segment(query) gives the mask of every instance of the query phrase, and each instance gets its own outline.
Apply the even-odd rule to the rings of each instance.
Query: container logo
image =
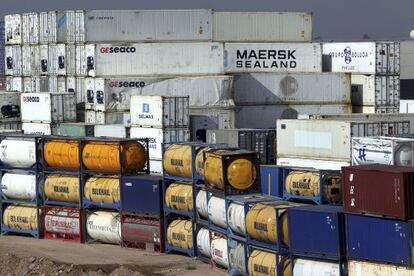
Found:
[[[344,51],[344,55],[345,63],[348,64],[352,61],[352,52],[350,47],[349,46],[345,48]]]
[[[109,87],[114,88],[114,87],[118,87],[123,88],[123,87],[128,88],[141,88],[146,86],[146,83],[143,81],[112,81],[109,83]]]
[[[366,149],[362,148],[360,150],[359,148],[358,158],[363,161],[366,161]]]
[[[142,112],[145,113],[150,113],[150,105],[146,103],[143,103],[142,108]]]
[[[40,98],[37,96],[23,96],[23,102],[40,102]]]
[[[283,68],[297,68],[296,54],[296,50],[269,50],[262,49],[258,50],[236,50],[236,68],[276,68],[274,69]]]
[[[343,59],[346,64],[350,64],[353,60],[361,58],[365,58],[369,57],[369,55],[367,51],[352,51],[351,47],[349,46],[348,46],[342,51],[334,51],[329,53],[329,56],[333,58],[339,59]]]
[[[136,52],[136,48],[134,47],[101,47],[100,49],[100,53],[104,54],[121,53],[134,53]]]

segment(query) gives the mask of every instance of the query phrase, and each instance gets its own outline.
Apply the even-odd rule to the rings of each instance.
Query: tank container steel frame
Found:
[[[196,223],[201,226],[207,228],[209,227],[209,221],[208,217],[206,218],[204,218],[198,213],[197,206],[195,203],[195,207],[194,214]],[[195,190],[193,192],[193,197],[195,197],[195,201],[194,201],[196,204],[196,199],[199,192],[202,191],[206,192],[206,201],[208,205],[208,200],[207,193],[205,189],[205,184],[203,183],[198,183],[194,185]]]
[[[201,229],[204,229],[210,232],[209,233],[210,244],[209,245],[211,249],[211,234],[209,228],[208,230],[208,225],[206,225],[195,223],[193,227],[195,227],[195,229],[194,233],[196,242],[195,247],[195,255],[197,259],[207,264],[210,264],[213,268],[213,264],[211,258],[211,257],[204,256],[199,250],[198,248],[197,239],[198,234]]]
[[[222,235],[227,235],[228,230],[227,232],[228,223],[227,214],[226,214],[225,218],[225,222],[227,227],[225,228],[219,227],[221,226],[215,225],[211,220],[209,215],[208,217],[208,227],[211,231],[216,232]],[[217,197],[223,199],[225,202],[225,196],[221,195],[216,195],[209,192],[206,192],[207,202],[207,207],[208,205],[209,200],[210,202],[211,197]],[[225,209],[227,213],[227,211],[226,205],[225,204]]]
[[[43,201],[45,205],[53,206],[70,207],[82,209],[83,207],[83,193],[84,195],[83,187],[82,183],[84,182],[84,175],[79,172],[72,171],[56,170],[54,171],[48,170],[43,172],[43,185],[44,183],[42,198],[43,196]],[[49,200],[49,199],[46,194],[45,185],[46,179],[48,175],[74,176],[78,177],[79,183],[79,201],[78,203],[70,202],[59,201],[53,200]]]
[[[36,177],[36,183],[35,187],[36,191],[36,195],[34,199],[28,200],[12,199],[7,197],[3,192],[3,187],[0,187],[0,203],[23,204],[28,205],[41,206],[43,202],[42,199],[43,201],[42,195],[44,191],[44,184],[43,180],[42,173],[31,170],[19,169],[0,169],[1,180],[2,179],[5,173],[16,173],[29,175],[29,174],[33,175],[33,173]]]
[[[164,216],[164,221],[163,225],[164,229],[165,236],[164,234],[165,253],[179,253],[187,255],[190,257],[196,257],[197,246],[196,244],[197,238],[195,232],[195,227],[196,225],[193,220],[189,219],[188,219],[192,224],[192,230],[193,248],[187,249],[176,247],[168,243],[168,237],[167,230],[170,223],[176,219],[183,219],[183,217],[179,215],[175,214],[171,214],[167,216]]]
[[[4,235],[16,234],[19,235],[28,235],[38,239],[42,238],[43,233],[41,230],[42,225],[43,226],[44,222],[42,220],[41,210],[43,208],[39,206],[32,206],[30,207],[34,207],[38,210],[36,211],[37,219],[37,230],[30,230],[16,229],[10,228],[4,225],[3,222],[3,213],[7,206],[14,205],[9,203],[3,203],[3,202],[0,204],[1,208],[1,215],[0,219],[1,223],[1,234]]]
[[[248,254],[248,246],[246,242],[247,241],[243,241],[236,239],[233,237],[229,235],[228,236],[227,245],[229,265],[228,272],[229,270],[229,275],[240,276],[245,275],[234,269],[233,268],[232,264],[230,261],[230,250],[236,248],[238,244],[243,244],[244,246],[245,266],[245,270],[247,274],[248,268],[248,263],[246,262]]]
[[[251,254],[255,249],[262,251],[268,252],[276,255],[275,261],[276,267],[276,276],[283,275],[283,266],[287,260],[291,261],[290,260],[290,255],[284,254],[265,248],[259,246],[247,244],[247,253],[245,261],[247,269],[248,267],[248,261]],[[246,276],[251,276],[248,272],[248,268],[246,271]],[[281,261],[278,257],[282,257]]]

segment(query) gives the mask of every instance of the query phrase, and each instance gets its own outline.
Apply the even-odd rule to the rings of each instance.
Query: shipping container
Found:
[[[65,136],[78,137],[94,137],[94,125],[87,124],[83,123],[60,123],[56,125],[56,133],[55,135]]]
[[[276,129],[216,129],[214,130],[207,130],[207,136],[206,143],[211,144],[224,143],[234,147],[239,147],[240,149],[244,149],[254,151],[260,154],[260,160],[261,164],[276,164]]]
[[[23,91],[32,93],[39,92],[49,92],[51,87],[52,88],[58,84],[54,85],[50,82],[50,78],[46,76],[33,76],[31,77],[24,77],[23,80]],[[52,81],[53,83],[53,78]]]
[[[325,73],[321,74],[305,73],[295,73],[289,74],[277,73],[252,73],[248,74],[234,74],[234,99],[236,104],[330,104],[347,104],[351,103],[351,81],[350,74],[339,73]]]
[[[347,166],[348,166],[352,163],[349,161],[340,161],[324,160],[307,158],[293,157],[292,158],[286,157],[277,157],[277,165],[280,166],[287,167],[304,168],[309,169],[307,168],[312,168],[318,170],[327,170],[340,171],[342,167]]]
[[[399,113],[399,107],[387,107],[379,106],[381,107],[375,106],[353,106],[352,108],[352,112],[354,113],[373,114],[394,114]]]
[[[386,264],[366,262],[367,261],[360,261],[348,260],[348,276],[360,276],[364,275],[368,276],[375,275],[387,275],[406,276],[410,276],[414,274],[414,270],[409,268],[398,266]]]
[[[7,118],[8,119],[17,119],[17,121],[20,117],[20,93],[12,93],[8,92],[0,91],[0,120]]]
[[[152,96],[131,96],[131,125],[141,127],[168,128],[177,128],[181,127],[188,128],[189,124],[189,97],[174,97]],[[99,96],[97,100],[96,106],[99,106]],[[96,92],[102,92],[101,90]]]
[[[95,59],[94,66],[88,73],[89,76],[106,76],[159,75],[195,75],[218,74],[224,73],[223,66],[223,44],[219,43],[156,43],[150,44],[146,43],[124,44],[97,44],[94,58],[87,54],[85,59]]]
[[[74,45],[66,45],[66,50],[63,63],[65,68],[60,68],[62,63],[58,59],[59,65],[58,75],[75,76],[76,74],[76,46]]]
[[[1,119],[0,122],[0,132],[4,133],[5,132],[14,132],[21,133],[22,131],[22,126],[21,119],[19,118],[12,118],[8,119]]]
[[[82,77],[87,76],[87,66],[86,61],[87,63],[86,56],[86,46],[83,44],[79,45],[75,45],[75,75],[78,77]]]
[[[153,175],[162,175],[163,173],[163,161],[161,160],[154,159],[150,159],[150,173]]]
[[[23,38],[22,43],[27,45],[31,44],[31,45],[35,44],[34,45],[39,43],[39,14],[35,12],[31,12],[33,13],[23,13],[22,16],[22,32]]]
[[[414,218],[414,201],[412,197],[414,169],[409,167],[380,165],[376,165],[355,166],[342,168],[344,196],[344,209],[346,212],[353,213],[374,215],[395,218],[403,220],[409,220]]]
[[[162,196],[162,177],[158,176],[121,176],[121,188],[120,186],[122,202],[121,200],[121,212],[126,213],[132,213],[144,215],[150,215],[159,217],[163,217]]]
[[[97,137],[107,137],[124,138],[128,138],[130,137],[129,128],[128,128],[121,124],[119,125],[113,124],[111,125],[96,125],[94,128],[94,136]]]
[[[6,46],[5,49],[5,71],[6,75],[15,76],[21,76],[22,74],[22,55],[21,46],[16,45],[18,46]]]
[[[351,105],[347,104],[336,104],[304,105],[290,105],[284,104],[282,105],[249,105],[237,106],[235,115],[236,123],[235,121],[236,128],[273,128],[277,119],[296,119],[301,114],[351,114]],[[260,120],[256,120],[259,113],[260,115]]]
[[[368,74],[399,75],[400,71],[400,42],[351,42],[347,43],[323,43],[323,69],[327,72],[345,72],[361,74]]]
[[[410,267],[414,266],[413,251],[413,245],[412,221],[405,222],[398,220],[387,219],[356,215],[345,214],[346,226],[347,254],[348,259],[357,260],[371,261]]]
[[[22,78],[20,77],[8,77],[10,76],[6,77],[6,91],[9,92],[23,92],[23,87]]]
[[[49,75],[50,67],[52,65],[48,64],[52,61],[49,60],[49,46],[47,45],[40,45],[39,48],[40,64],[39,62],[40,70],[40,75]]]
[[[345,224],[343,208],[339,206],[320,205],[316,206],[303,206],[288,208],[287,210],[290,248],[291,253],[296,256],[315,257],[338,260],[343,259],[346,255]]]
[[[129,112],[104,112],[98,111],[100,112],[95,112],[96,116],[96,123],[99,124],[122,124],[126,126],[131,126],[131,117]]]
[[[50,11],[48,12],[40,12],[39,15],[39,43],[42,44],[52,44],[57,43],[57,23],[56,19],[57,15],[56,11]]]
[[[213,14],[213,40],[225,42],[310,42],[312,39],[312,13],[278,12],[221,12],[215,11]]]
[[[208,129],[235,129],[235,117],[236,115],[234,107],[224,107],[222,108],[190,108],[190,120],[191,140],[196,141],[201,141],[205,142],[207,137],[207,133],[206,133]]]
[[[52,123],[62,122],[76,122],[76,111],[75,96],[71,93],[23,93],[21,96],[21,106],[22,122],[28,122]],[[36,109],[36,113],[32,111]]]
[[[351,92],[352,104],[354,106],[364,106],[387,107],[399,107],[400,95],[400,80],[399,76],[359,75],[353,74],[351,78],[352,82],[352,94]]]
[[[277,134],[277,158],[290,158],[313,159],[346,162],[350,162],[352,154],[351,143],[352,137],[377,136],[392,134],[407,134],[410,130],[410,122],[403,119],[392,121],[372,121],[330,120],[309,120],[304,119],[300,120],[278,120],[276,132]]]
[[[213,23],[212,10],[204,9],[206,10],[94,10],[85,12],[85,20],[86,42],[114,42],[163,41],[212,41],[212,27]]]
[[[399,114],[400,113],[414,113],[414,100],[400,100]]]
[[[40,67],[39,63],[40,59],[40,55],[39,48],[37,45],[23,45],[22,48],[22,75],[24,76],[28,76],[37,75],[41,73],[39,71]]]
[[[130,134],[131,138],[149,138],[149,155],[151,159],[162,159],[163,155],[162,154],[162,144],[165,143],[186,142],[190,140],[190,132],[188,128],[167,128],[165,129],[151,128],[131,127]]]
[[[226,73],[257,72],[322,72],[322,48],[320,44],[316,43],[226,43],[224,54],[224,69]]]
[[[85,109],[85,100],[86,94],[85,96],[86,86],[86,79],[83,77],[76,77],[75,84],[76,84],[75,87],[76,101],[77,105],[83,105],[83,109]]]
[[[24,134],[28,134],[47,135],[52,135],[52,130],[53,126],[49,123],[27,123],[23,122],[22,125],[22,129]]]
[[[96,63],[96,59],[95,48],[97,49],[95,45],[96,44],[86,44],[84,47],[84,53],[83,55],[81,51],[81,58],[84,58],[84,60],[80,62],[80,73],[85,73],[85,77],[86,76],[94,77],[96,74],[95,69]]]
[[[84,11],[80,10],[74,11],[63,11],[57,13],[57,42],[62,43],[84,43],[85,41],[84,15]]]
[[[66,75],[66,48],[65,44],[50,44],[48,47],[48,69],[49,75]]]
[[[414,43],[411,39],[406,41],[401,41],[400,44],[400,89],[401,99],[410,99],[410,100],[414,99]]]
[[[22,43],[22,16],[19,14],[14,14],[10,15],[6,15],[5,18],[5,37],[4,37],[6,46],[7,45],[20,44]]]
[[[85,92],[83,93],[85,98],[84,100],[85,104],[85,110],[95,110],[96,103],[95,88],[95,78],[93,78],[87,77],[89,78],[85,78],[84,90]]]

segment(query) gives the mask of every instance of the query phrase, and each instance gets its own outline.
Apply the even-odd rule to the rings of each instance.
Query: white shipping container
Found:
[[[191,75],[214,74],[220,74],[224,72],[223,67],[223,44],[219,43],[155,43],[151,44],[145,43],[136,43],[134,44],[117,45],[109,44],[97,44],[95,54],[96,54],[95,75],[100,76],[156,75]],[[92,75],[91,70],[88,75]]]
[[[75,11],[68,11],[58,12],[57,17],[57,41],[60,43],[85,43],[84,16],[84,12],[80,10]]]
[[[399,113],[399,107],[386,107],[382,106],[376,107],[378,106],[353,106],[352,109],[352,113],[375,114],[373,113],[380,114],[392,114]]]
[[[5,44],[7,45],[20,44],[22,43],[22,16],[19,14],[14,14],[10,15],[6,15],[5,18],[5,33],[4,31],[5,37]]]
[[[22,74],[22,57],[21,46],[5,46],[5,74],[11,76],[21,76]]]
[[[47,135],[52,135],[51,124],[47,123],[27,123],[23,122],[22,125],[22,129],[24,134],[28,134]]]
[[[276,73],[245,73],[234,75],[234,99],[237,104],[278,104],[282,103],[291,104],[347,104],[351,103],[351,79],[350,74],[338,73],[294,73],[290,74]]]
[[[48,48],[49,62],[49,74],[52,75],[66,75],[66,48],[65,44],[50,44]]]
[[[74,76],[76,75],[76,46],[74,45],[66,45],[65,60],[65,70],[59,71],[59,75]]]
[[[102,124],[122,124],[126,126],[130,126],[131,124],[131,117],[130,112],[101,112],[96,112],[97,115],[98,113],[98,121],[100,122],[102,121],[101,114],[104,114],[104,116]]]
[[[23,26],[22,24],[23,44],[38,44],[39,42],[39,14],[34,12],[30,13],[24,13],[22,16]]]
[[[92,10],[85,13],[86,42],[113,42],[117,41],[122,42],[155,41],[212,41],[212,10],[207,9],[205,10]]]
[[[150,173],[153,174],[162,174],[163,172],[163,164],[162,160],[150,159]]]
[[[116,124],[113,124],[109,125],[96,125],[94,128],[94,137],[106,137],[125,138],[129,138],[129,129],[123,125]]]
[[[57,23],[56,21],[57,15],[56,11],[50,11],[48,12],[41,12],[39,15],[39,43],[42,44],[53,44],[57,43]]]
[[[23,81],[24,91],[25,92],[33,92],[31,93],[40,92],[51,92],[49,91],[64,93],[62,92],[66,92],[66,85],[65,78],[63,77],[49,76],[51,77],[45,76],[34,76],[32,77],[25,77]]]
[[[86,50],[85,45],[75,45],[75,72],[76,76],[85,76],[87,75],[86,68]]]
[[[399,113],[414,113],[414,100],[400,100],[400,104]]]
[[[206,133],[207,129],[235,129],[235,119],[236,115],[235,108],[224,107],[220,108],[214,107],[216,108],[189,108],[190,118],[191,140],[198,141],[206,141]]]
[[[282,12],[219,12],[215,11],[213,14],[213,41],[232,42],[310,42],[312,39],[312,13]]]
[[[40,75],[48,75],[49,73],[50,68],[49,53],[49,46],[47,45],[41,45],[39,46],[40,64],[39,62],[40,68]]]
[[[131,138],[149,138],[149,159],[162,159],[163,155],[162,154],[162,143],[186,142],[190,140],[190,133],[189,129],[179,128],[166,128],[168,129],[151,128],[131,127],[131,130],[130,134]]]
[[[414,275],[414,270],[409,268],[387,264],[376,263],[372,263],[363,261],[358,261],[348,260],[348,276],[375,276],[379,275],[400,276],[410,276]]]
[[[76,121],[76,101],[73,93],[23,93],[21,96],[21,116],[23,122],[50,123],[63,122],[72,122]],[[36,113],[32,111],[36,109]]]
[[[23,85],[22,81],[23,81],[21,77],[7,77],[6,80],[6,91],[11,92],[23,92]]]
[[[225,43],[224,60],[224,68],[226,73],[251,72],[322,72],[322,51],[321,44],[317,43]]]
[[[173,97],[151,96],[131,96],[131,125],[135,126],[146,127],[162,128],[185,127],[189,127],[189,97]]]
[[[278,119],[295,119],[302,114],[349,114],[352,110],[351,105],[345,104],[327,104],[311,105],[253,105],[237,106],[236,110],[235,119],[236,128],[274,128],[275,122]],[[257,119],[259,115],[261,119]]]
[[[39,65],[40,59],[40,51],[39,46],[35,45],[23,45],[22,48],[22,75],[25,76],[39,75],[40,63]]]
[[[278,166],[282,166],[300,168],[313,168],[317,170],[335,170],[339,171],[345,166],[350,166],[352,162],[348,161],[333,161],[329,160],[309,159],[305,159],[297,157],[290,158],[282,157],[278,157],[277,160],[277,164]]]
[[[84,94],[85,98],[84,103],[85,101],[85,110],[95,110],[96,101],[95,90],[95,79],[93,78],[86,78],[85,81],[85,90]]]
[[[2,120],[6,118],[10,118],[19,119],[20,117],[20,94],[18,93],[12,93],[8,92],[0,91],[0,119]]]
[[[405,134],[409,133],[410,127],[410,121],[398,120],[391,122],[355,121],[355,122],[344,120],[340,121],[328,120],[308,120],[277,120],[277,158],[295,158],[324,160],[350,162],[352,154],[351,145],[351,137],[378,136],[392,134]]]
[[[324,71],[341,72],[345,72],[361,74],[400,74],[400,42],[350,42],[348,43],[323,43],[324,67]]]

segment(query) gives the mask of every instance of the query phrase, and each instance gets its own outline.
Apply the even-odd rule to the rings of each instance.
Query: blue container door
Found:
[[[279,179],[280,177],[279,169],[277,166],[271,165],[261,165],[260,167],[261,181],[261,190],[262,194],[274,196],[278,197],[282,197],[283,195],[283,184],[281,180]],[[282,183],[282,185],[279,184]]]
[[[382,262],[387,262],[407,266],[411,266],[411,248],[410,244],[411,236],[409,224],[402,221],[385,219],[365,216],[347,215],[346,220],[348,247],[348,252],[349,258],[356,259],[377,261]]]

